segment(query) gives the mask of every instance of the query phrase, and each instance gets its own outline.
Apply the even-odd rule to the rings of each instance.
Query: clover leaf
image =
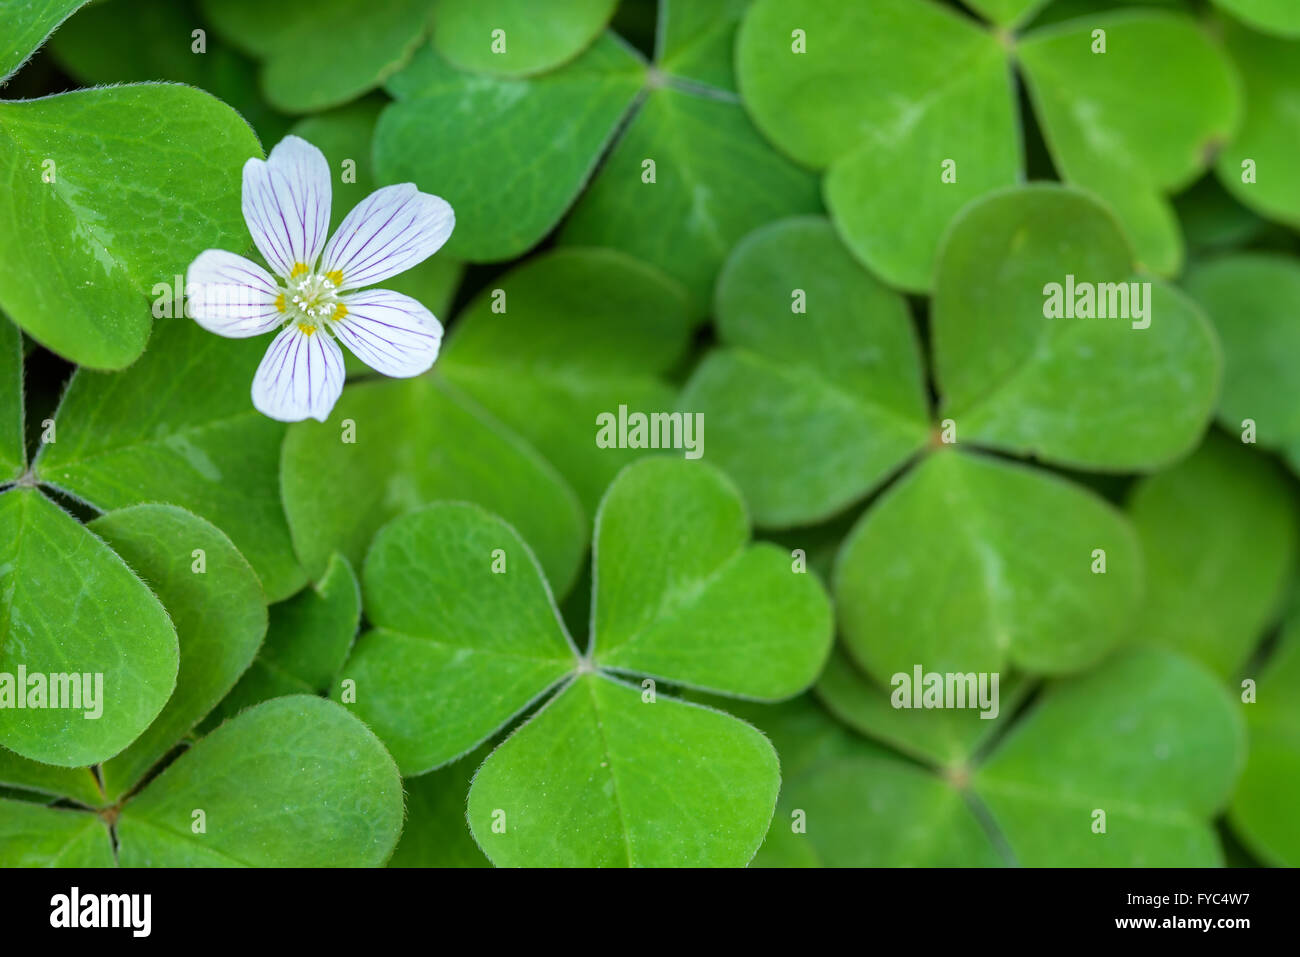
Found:
[[[1001,861],[1027,866],[1218,866],[1224,855],[1209,819],[1223,807],[1232,791],[1245,748],[1241,722],[1219,683],[1197,665],[1173,653],[1152,648],[1126,650],[1087,675],[1054,681],[1030,707],[977,749],[941,763],[907,761],[870,742],[854,738],[804,701],[743,713],[771,736],[788,773],[770,834],[754,863],[785,866],[996,865]],[[899,721],[927,721],[926,711],[899,712]],[[864,683],[863,695],[885,695]]]
[[[354,690],[353,710],[385,740],[405,774],[419,774],[468,752],[542,697],[549,699],[484,762],[469,793],[469,823],[478,843],[496,864],[744,864],[766,830],[779,780],[775,756],[761,734],[721,712],[661,696],[656,681],[710,689],[723,694],[769,700],[796,694],[813,680],[828,650],[831,628],[829,603],[815,577],[796,574],[787,555],[772,545],[747,545],[748,523],[739,495],[718,471],[700,463],[652,457],[628,466],[608,489],[595,522],[591,644],[582,655],[569,637],[532,553],[508,524],[472,505],[442,502],[396,519],[377,534],[363,570],[363,592],[372,629],[361,637],[335,691]],[[632,675],[648,676],[637,687],[619,678]]]
[[[0,12],[0,82],[8,79],[49,36],[54,30],[88,0],[32,0],[22,4],[6,4],[5,9]]]
[[[536,256],[497,280],[470,303],[457,318],[438,365],[443,376],[529,442],[557,468],[591,513],[614,475],[643,450],[600,448],[593,440],[599,416],[626,406],[630,413],[672,409],[676,392],[661,378],[685,355],[692,333],[683,289],[653,268],[614,250],[562,248]]]
[[[724,348],[702,361],[679,400],[710,423],[710,454],[743,488],[760,525],[790,526],[820,521],[868,495],[916,455],[921,464],[893,484],[847,536],[834,575],[841,628],[853,657],[880,682],[920,661],[936,670],[1001,670],[1007,663],[1037,674],[1077,670],[1100,658],[1124,634],[1141,596],[1142,560],[1135,533],[1117,509],[1070,481],[978,452],[1009,451],[1077,467],[1140,470],[1163,464],[1194,446],[1205,426],[1217,384],[1219,360],[1213,332],[1195,307],[1167,286],[1151,283],[1149,324],[1121,318],[1047,318],[1045,290],[1051,282],[1124,282],[1133,266],[1115,219],[1086,195],[1064,187],[1041,185],[998,193],[977,202],[957,217],[940,255],[930,326],[942,419],[928,440],[921,361],[904,303],[838,249],[829,224],[801,218],[772,224],[738,245],[718,284],[718,329]],[[771,448],[797,450],[773,461]],[[946,600],[932,601],[937,577]]]
[[[280,600],[299,589],[306,579],[293,551],[277,485],[280,449],[286,427],[261,415],[251,405],[247,389],[263,351],[255,340],[227,341],[209,335],[192,322],[179,318],[160,324],[150,350],[128,370],[112,375],[80,370],[74,376],[55,415],[55,441],[43,445],[33,467],[37,478],[104,511],[153,501],[179,505],[208,520],[225,532],[257,571],[269,600]]]
[[[1095,15],[1015,35],[1010,31],[1034,11],[1034,3],[975,3],[999,25],[993,30],[930,0],[892,0],[849,6],[827,0],[756,0],[746,15],[738,38],[737,71],[745,104],[762,132],[786,154],[826,174],[823,188],[831,218],[853,252],[891,285],[918,292],[931,288],[940,241],[951,219],[969,200],[1020,181],[1024,174],[1011,73],[1013,61],[1020,67],[1056,167],[1067,181],[1095,190],[1115,208],[1138,246],[1138,259],[1157,274],[1176,274],[1182,261],[1181,237],[1165,196],[1191,183],[1236,128],[1236,87],[1228,62],[1187,17],[1159,12],[1123,12]],[[1163,65],[1154,75],[1148,67],[1154,55]]]
[[[267,99],[275,108],[292,113],[310,112],[346,103],[379,86],[410,59],[428,30],[431,9],[427,0],[372,0],[360,11],[353,0],[281,0],[269,5],[258,0],[203,0],[202,9],[214,26],[228,41],[264,62],[260,80]]]
[[[440,55],[459,69],[503,76],[523,76],[547,71],[570,61],[590,45],[607,26],[618,0],[551,0],[543,17],[537,16],[537,9],[525,0],[440,0],[434,31],[434,45]]]
[[[239,168],[247,157],[261,154],[253,131],[230,107],[202,91],[170,84],[134,84],[57,95],[35,100],[0,102],[0,153],[8,187],[0,196],[0,307],[32,337],[55,352],[81,365],[102,369],[121,369],[141,354],[150,333],[150,313],[146,296],[158,283],[169,284],[204,247],[245,246],[246,234],[239,208]],[[156,132],[164,123],[170,132],[164,140]],[[104,150],[105,136],[112,138],[113,150]]]
[[[1293,867],[1300,865],[1300,831],[1294,810],[1300,795],[1300,704],[1300,630],[1293,619],[1259,679],[1252,702],[1242,704],[1250,745],[1246,764],[1228,816],[1233,830],[1259,858],[1270,865]]]
[[[656,62],[663,72],[673,77],[697,82],[719,90],[735,92],[734,50],[736,29],[751,0],[660,0],[659,7],[660,24],[657,31]]]
[[[1284,588],[1291,583],[1296,555],[1297,512],[1289,483],[1271,461],[1214,432],[1194,455],[1168,470],[1143,479],[1131,493],[1128,509],[1140,538],[1147,568],[1146,599],[1134,633],[1194,657],[1223,678],[1236,674],[1279,613]]]

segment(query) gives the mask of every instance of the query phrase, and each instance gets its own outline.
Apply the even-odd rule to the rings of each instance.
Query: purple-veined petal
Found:
[[[442,337],[442,326],[433,314],[414,298],[380,288],[353,293],[340,298],[348,313],[334,323],[333,329],[338,338],[364,363],[382,374],[393,377],[409,377],[423,373],[431,367],[438,354]]]
[[[328,162],[318,148],[299,137],[287,136],[272,150],[267,160],[249,159],[243,168],[242,211],[256,246],[273,270],[282,277],[292,277],[296,266],[299,274],[313,268],[327,239],[331,201],[331,186]]]
[[[398,274],[418,264],[438,250],[450,236],[455,224],[454,212],[445,199],[419,191],[414,184],[406,183],[381,188],[368,196],[349,213],[325,248],[320,271],[334,280],[340,289],[358,289]]]
[[[283,314],[276,306],[279,291],[275,279],[259,265],[241,256],[222,250],[206,250],[197,257],[186,272],[186,310],[202,327],[223,337],[242,338],[258,335],[276,328],[283,320]]]
[[[322,328],[308,334],[296,323],[285,328],[273,341],[257,370],[252,385],[252,400],[255,407],[269,417],[280,421],[293,422],[309,418],[325,421],[342,391],[345,374],[342,350]]]

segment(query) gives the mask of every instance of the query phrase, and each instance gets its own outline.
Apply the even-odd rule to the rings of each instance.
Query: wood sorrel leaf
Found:
[[[1187,186],[1202,173],[1234,132],[1239,119],[1237,83],[1227,59],[1190,16],[1155,11],[1123,11],[1086,17],[1031,33],[1017,44],[1017,55],[1056,167],[1067,181],[1094,191],[1111,204],[1135,244],[1138,261],[1148,270],[1167,276],[1180,272],[1184,250],[1178,224],[1164,196]],[[1161,70],[1152,71],[1151,63],[1160,62]]]
[[[737,73],[744,100],[759,129],[783,151],[805,165],[829,171],[823,188],[831,217],[852,251],[890,284],[917,291],[929,289],[938,243],[950,218],[970,200],[993,188],[1013,185],[1021,176],[1020,150],[1007,51],[997,37],[955,11],[926,0],[881,0],[868,4],[844,4],[830,0],[757,0],[746,15],[737,42]]]
[[[363,569],[364,605],[373,629],[361,636],[334,689],[337,698],[345,680],[355,688],[355,712],[384,739],[405,775],[420,774],[470,751],[577,666],[577,654],[557,616],[551,594],[530,550],[508,524],[477,507],[461,503],[437,503],[393,521],[378,532]]]
[[[1223,856],[1209,819],[1229,800],[1245,749],[1241,721],[1218,681],[1194,663],[1166,651],[1144,648],[1117,656],[1089,674],[1064,681],[1047,692],[1009,734],[971,780],[975,792],[988,807],[1019,863],[1025,866],[1218,866]]]
[[[1288,40],[1262,35],[1229,22],[1223,25],[1224,38],[1243,85],[1242,122],[1235,136],[1217,157],[1216,172],[1221,182],[1237,200],[1264,216],[1300,229],[1300,191],[1294,187],[1295,144],[1300,138],[1300,120],[1293,106],[1300,93],[1300,79],[1294,67],[1300,52],[1300,40]]]
[[[606,27],[617,5],[617,0],[550,0],[542,17],[528,0],[440,0],[435,20],[434,45],[442,57],[459,69],[502,76],[522,76],[551,70],[571,60],[589,46]]]
[[[532,448],[434,375],[414,379],[365,382],[347,388],[328,423],[295,423],[284,441],[280,485],[296,551],[312,577],[319,578],[332,554],[339,551],[358,568],[375,533],[389,518],[440,498],[472,501],[501,514],[525,533],[557,593],[564,594],[574,580],[585,547],[586,521],[574,492]]]
[[[794,217],[758,229],[737,246],[718,280],[717,309],[718,336],[728,349],[713,354],[698,367],[679,400],[681,409],[702,414],[708,428],[707,454],[738,482],[760,526],[804,524],[826,518],[865,495],[925,444],[928,436],[928,409],[919,345],[904,300],[877,281],[850,256],[825,219]],[[772,449],[782,449],[781,466],[773,468]]]
[[[157,283],[169,287],[204,248],[245,248],[249,237],[240,211],[240,168],[247,158],[262,155],[254,133],[233,109],[203,91],[173,84],[134,84],[62,94],[35,100],[0,102],[0,168],[9,185],[0,196],[0,307],[37,341],[72,361],[94,368],[118,370],[143,352],[151,326],[148,296]],[[114,143],[111,151],[103,148],[106,136]]]
[[[1287,453],[1294,468],[1300,461],[1300,380],[1294,376],[1291,358],[1300,352],[1300,323],[1295,322],[1300,305],[1300,260],[1278,254],[1243,252],[1199,264],[1188,273],[1187,289],[1211,318],[1224,347],[1224,382],[1218,405],[1218,419],[1229,433]]]
[[[772,700],[791,696],[808,687],[824,664],[833,633],[830,605],[816,577],[797,571],[788,553],[768,543],[748,547],[748,520],[738,491],[716,470],[665,458],[651,458],[625,470],[607,492],[595,522],[591,649],[597,664],[619,672],[651,675],[668,681],[740,697]]]
[[[14,325],[0,314],[0,482],[7,482],[18,478],[24,472],[26,465],[24,430],[23,371],[23,347],[21,335]]]
[[[601,447],[595,440],[602,413],[618,416],[622,405],[632,413],[670,412],[676,403],[675,391],[662,378],[686,352],[691,336],[685,294],[677,284],[650,267],[614,250],[558,249],[536,256],[496,281],[460,313],[438,366],[444,376],[543,453],[577,492],[585,508],[593,512],[605,489],[621,467],[648,450]]]
[[[85,805],[93,807],[103,803],[103,795],[93,770],[87,767],[73,768],[59,767],[40,763],[22,757],[0,747],[0,784],[15,789],[56,798],[64,797]]]
[[[1146,600],[1135,632],[1145,640],[1170,647],[1196,659],[1224,679],[1236,674],[1277,614],[1284,587],[1291,581],[1296,550],[1297,513],[1288,481],[1273,462],[1214,432],[1200,450],[1173,468],[1142,480],[1132,492],[1128,507],[1145,555],[1147,573]]]
[[[1242,704],[1250,743],[1245,769],[1234,796],[1229,817],[1234,831],[1261,860],[1275,866],[1300,867],[1300,825],[1294,812],[1300,797],[1300,698],[1295,691],[1300,685],[1300,631],[1293,620],[1263,672],[1250,702]]]
[[[277,108],[292,113],[311,112],[347,102],[379,86],[410,59],[427,30],[431,12],[427,0],[370,0],[362,9],[352,0],[281,0],[269,5],[259,0],[203,0],[203,11],[221,34],[248,53],[263,60],[262,85],[268,100]]]
[[[665,697],[647,705],[641,690],[601,675],[585,674],[577,678],[486,759],[469,792],[468,817],[475,838],[497,866],[521,866],[545,862],[553,866],[744,866],[753,856],[767,830],[780,783],[777,754],[759,731],[727,714]]]
[[[178,655],[176,633],[161,603],[111,549],[33,487],[17,487],[0,495],[0,593],[3,597],[0,642],[0,744],[28,758],[67,767],[88,765],[115,755],[138,737],[160,712],[176,684]]]
[[[340,555],[333,555],[321,580],[288,599],[271,606],[265,639],[258,654],[233,690],[224,698],[205,724],[211,727],[256,703],[286,694],[325,693],[348,657],[360,623],[361,603],[359,583],[348,561]]]
[[[155,592],[166,608],[179,638],[179,666],[174,693],[153,723],[129,748],[101,766],[105,795],[111,803],[127,791],[221,700],[251,663],[266,630],[267,614],[261,586],[254,570],[220,530],[183,509],[166,505],[142,505],[107,513],[87,526],[106,541]]]
[[[1141,554],[1135,533],[1123,515],[1093,493],[1053,475],[995,458],[938,450],[883,494],[848,536],[836,564],[835,587],[839,623],[848,649],[859,664],[882,685],[920,665],[928,672],[1003,672],[1009,665],[1031,673],[1066,673],[1092,664],[1124,637],[1138,608],[1142,577]],[[933,599],[938,586],[944,600]]]
[[[189,319],[179,318],[162,323],[147,354],[127,371],[112,375],[77,371],[56,414],[56,441],[43,445],[34,467],[40,480],[68,492],[103,511],[154,501],[174,504],[197,514],[225,532],[259,575],[269,600],[280,600],[299,589],[306,578],[294,555],[276,481],[285,426],[258,413],[249,400],[250,383],[267,346],[264,339],[230,340],[211,335]]]
[[[1088,195],[1051,184],[996,193],[968,207],[955,221],[941,251],[931,313],[938,384],[944,400],[942,413],[955,420],[957,439],[1077,467],[1113,470],[1152,469],[1183,455],[1198,443],[1212,410],[1220,376],[1221,358],[1212,328],[1196,306],[1170,287],[1132,275],[1127,245],[1114,219]]]
[[[663,86],[650,91],[564,227],[560,241],[573,245],[594,245],[620,249],[657,267],[687,286],[695,315],[705,314],[718,271],[733,245],[751,230],[771,220],[819,210],[815,178],[772,150],[763,140],[737,103]]]
[[[395,765],[377,738],[344,708],[325,699],[304,695],[279,698],[250,708],[199,741],[126,804],[117,823],[119,861],[124,867],[257,866],[300,867],[363,867],[383,865],[399,838],[403,812],[401,782]],[[197,831],[195,811],[203,811],[204,831]]]
[[[659,24],[657,39],[656,62],[659,69],[672,76],[701,83],[721,90],[734,91],[736,87],[734,57],[736,31],[750,0],[662,0],[659,4]]]
[[[97,815],[70,810],[43,807],[18,801],[0,799],[0,867],[74,867],[107,868],[116,865],[109,830]]]
[[[381,183],[414,181],[421,189],[444,197],[457,211],[457,227],[445,249],[452,257],[478,262],[511,259],[534,247],[555,225],[576,197],[642,84],[645,66],[639,56],[614,35],[607,32],[575,61],[552,73],[530,79],[492,78],[458,71],[426,46],[386,87],[398,101],[383,110],[374,137],[375,170]]]
[[[1214,3],[1248,25],[1264,32],[1292,38],[1300,38],[1300,9],[1288,0],[1214,0]]]
[[[27,0],[21,3],[7,3],[0,11],[0,82],[9,78],[64,20],[65,20],[88,0]]]

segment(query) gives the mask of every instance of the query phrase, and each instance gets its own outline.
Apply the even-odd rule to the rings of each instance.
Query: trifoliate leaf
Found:
[[[543,16],[526,0],[440,0],[435,21],[434,46],[445,59],[459,69],[502,76],[522,76],[551,70],[571,60],[589,46],[606,27],[617,5],[617,0],[550,0]]]
[[[737,246],[718,281],[717,328],[726,350],[714,353],[700,365],[682,394],[681,409],[701,414],[707,426],[706,455],[738,481],[760,526],[802,525],[832,515],[865,495],[925,445],[930,431],[920,348],[903,298],[884,287],[848,254],[825,219],[796,217],[758,229]],[[782,450],[780,467],[773,467],[773,449]]]
[[[736,87],[734,56],[736,30],[751,0],[660,0],[656,60],[659,69],[675,77],[701,83],[716,89],[734,91]]]
[[[645,66],[638,55],[612,34],[606,33],[575,61],[554,72],[531,79],[492,78],[461,72],[440,58],[431,47],[421,50],[408,67],[392,78],[386,88],[398,101],[383,110],[374,136],[375,171],[381,183],[415,182],[421,189],[444,197],[457,211],[457,227],[445,249],[451,257],[477,262],[505,260],[518,256],[536,245],[558,222],[578,194],[642,85]]]
[[[172,285],[204,248],[244,248],[249,237],[240,210],[240,169],[247,158],[262,155],[254,133],[232,108],[200,90],[169,84],[136,84],[68,93],[36,100],[0,102],[0,150],[7,187],[0,195],[0,307],[37,341],[70,360],[96,369],[120,369],[143,352],[151,326],[148,296],[157,284]]]
[[[162,604],[114,551],[33,487],[17,487],[0,495],[0,703],[0,745],[36,761],[68,767],[90,765],[120,752],[146,729],[166,703],[177,681],[177,635]]]
[[[128,749],[102,766],[101,771],[105,793],[110,802],[116,801],[209,713],[249,666],[266,632],[267,615],[262,589],[256,574],[227,537],[214,526],[173,505],[142,505],[107,513],[87,526],[106,541],[159,596],[177,631],[180,655],[175,691],[158,717]]]
[[[0,800],[0,867],[68,867],[103,868],[116,866],[109,830],[97,815],[70,810],[43,807],[14,800]]]
[[[1213,432],[1198,452],[1174,467],[1143,480],[1133,491],[1128,508],[1142,545],[1147,571],[1146,600],[1135,631],[1143,640],[1161,644],[1194,658],[1225,679],[1237,673],[1279,610],[1283,588],[1291,581],[1296,550],[1297,515],[1289,483],[1271,461],[1236,442]]]
[[[290,696],[263,703],[228,721],[187,751],[124,806],[117,824],[119,859],[123,867],[262,866],[291,867],[365,867],[383,865],[399,838],[403,811],[401,781],[390,756],[371,732],[337,704],[312,696]],[[196,828],[201,810],[203,829]]]
[[[835,587],[839,625],[851,655],[877,682],[888,685],[895,673],[910,673],[918,663],[927,672],[1003,672],[1009,666],[1032,673],[1063,673],[1090,666],[1125,636],[1138,609],[1142,577],[1141,554],[1134,531],[1124,516],[1100,498],[1065,479],[997,458],[939,450],[889,488],[846,538],[836,566]]]
[[[66,391],[56,417],[56,440],[43,446],[34,467],[40,480],[70,493],[103,511],[159,501],[188,509],[224,531],[257,572],[269,599],[278,601],[297,590],[305,579],[292,550],[276,479],[285,426],[258,413],[249,400],[249,387],[267,344],[265,339],[231,340],[211,335],[187,318],[164,321],[146,355],[126,372],[114,375],[78,371]]]
[[[264,62],[261,80],[267,98],[275,108],[294,113],[310,112],[342,104],[376,88],[408,61],[426,34],[431,17],[428,0],[370,0],[362,7],[353,0],[281,0],[269,5],[259,0],[204,0],[202,8],[217,30],[231,42]]]

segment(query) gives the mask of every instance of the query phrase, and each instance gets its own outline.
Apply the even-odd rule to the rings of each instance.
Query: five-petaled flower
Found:
[[[265,415],[283,422],[312,418],[325,421],[341,392],[346,375],[338,339],[366,364],[387,376],[410,377],[429,370],[439,351],[443,327],[432,313],[413,298],[389,290],[365,288],[417,265],[442,247],[454,229],[454,212],[447,202],[408,183],[384,187],[370,194],[350,212],[327,243],[332,191],[329,164],[319,149],[301,138],[288,136],[277,145],[266,160],[249,159],[243,168],[242,211],[257,249],[276,275],[240,255],[221,250],[204,250],[189,267],[185,283],[190,313],[203,328],[231,339],[251,337],[283,326],[260,364],[252,384],[252,404]]]

